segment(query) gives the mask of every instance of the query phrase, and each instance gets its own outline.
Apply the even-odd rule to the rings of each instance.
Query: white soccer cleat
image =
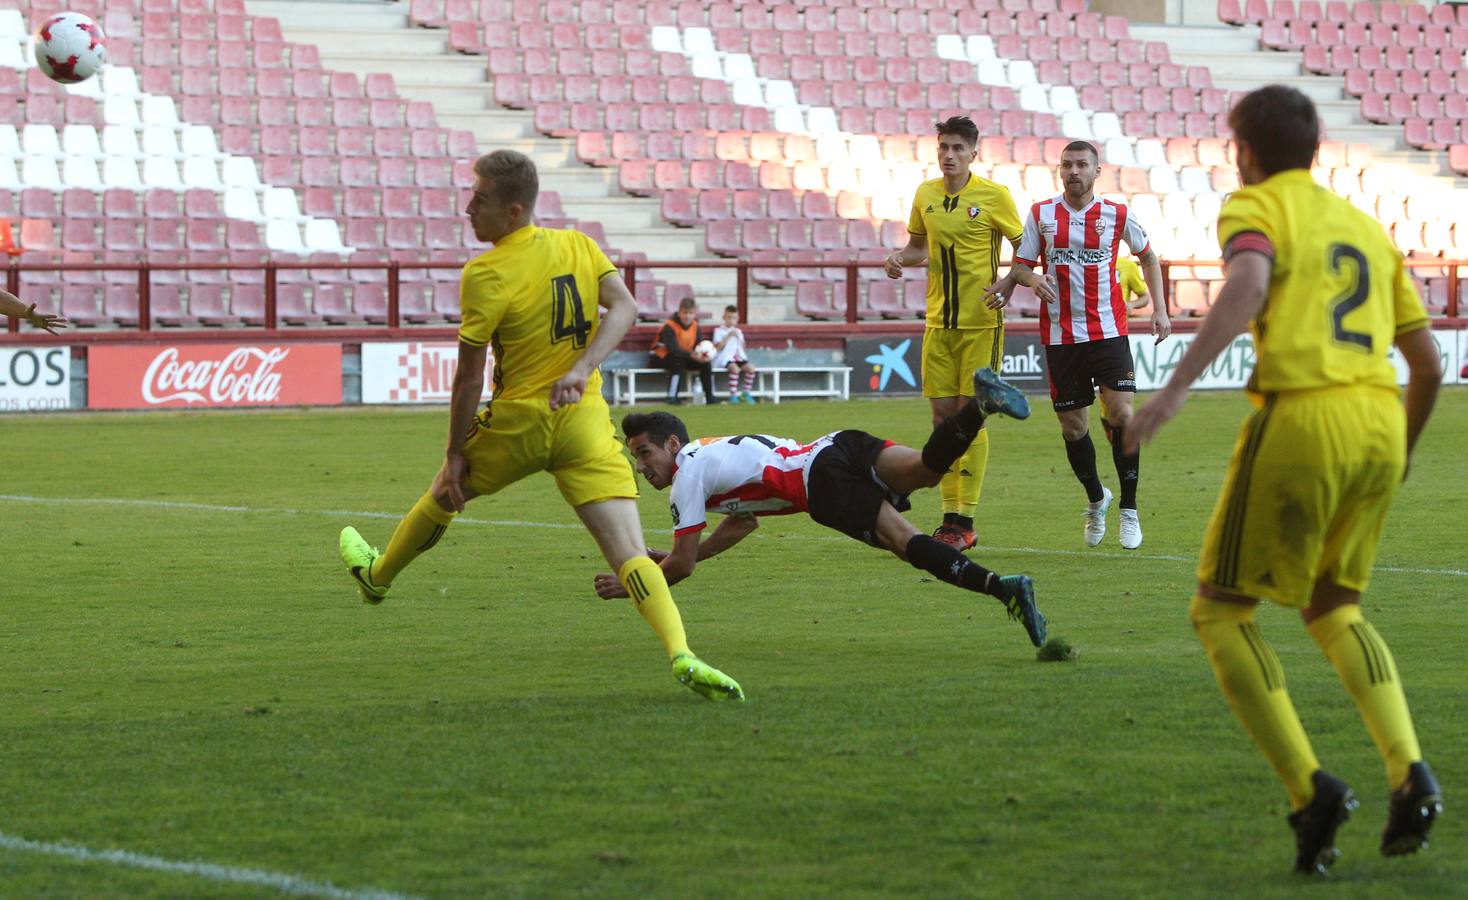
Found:
[[[1137,510],[1122,508],[1120,512],[1120,541],[1122,548],[1130,550],[1136,549],[1142,544],[1143,538]]]
[[[1110,490],[1103,487],[1103,498],[1099,501],[1089,503],[1085,512],[1085,521],[1084,534],[1086,545],[1090,547],[1098,546],[1104,538],[1106,531],[1106,517],[1113,494]]]

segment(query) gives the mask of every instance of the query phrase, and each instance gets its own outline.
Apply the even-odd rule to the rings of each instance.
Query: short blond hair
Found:
[[[478,157],[473,164],[474,174],[491,182],[493,193],[503,204],[519,203],[528,210],[533,210],[539,191],[538,173],[534,161],[524,154],[514,150],[502,149]]]

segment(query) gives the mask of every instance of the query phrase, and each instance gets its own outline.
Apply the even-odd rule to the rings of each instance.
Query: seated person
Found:
[[[667,402],[675,405],[683,402],[679,395],[685,373],[692,368],[698,372],[707,402],[711,404],[718,402],[713,393],[711,363],[709,359],[698,359],[693,352],[700,341],[696,301],[691,297],[685,297],[680,304],[676,316],[667,320],[660,330],[651,348],[653,366],[664,369],[670,373]]]
[[[712,340],[716,353],[712,363],[713,368],[726,370],[728,378],[729,403],[756,403],[755,399],[750,392],[755,384],[756,368],[748,359],[745,338],[738,324],[738,308],[731,305],[725,308],[723,315],[723,325],[714,328]]]

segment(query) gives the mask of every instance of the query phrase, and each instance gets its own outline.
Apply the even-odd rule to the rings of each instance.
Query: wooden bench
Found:
[[[787,398],[808,398],[849,399],[851,367],[843,366],[773,366],[759,368],[752,396],[776,404]],[[611,369],[604,372],[611,389],[612,406],[634,405],[641,400],[662,400],[666,398],[668,371],[656,368]],[[695,397],[702,398],[702,389],[695,375],[690,386]],[[723,371],[715,371],[714,376],[716,389],[722,387],[726,377]]]

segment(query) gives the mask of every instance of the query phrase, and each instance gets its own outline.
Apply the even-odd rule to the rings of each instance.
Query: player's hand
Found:
[[[463,513],[466,503],[462,486],[468,474],[468,463],[462,453],[457,451],[449,451],[446,455],[445,461],[434,481],[432,492],[436,498],[441,497],[448,500],[454,512]]]
[[[904,267],[901,258],[900,251],[887,255],[884,264],[885,273],[889,279],[901,279]]]
[[[25,312],[24,317],[29,324],[36,328],[40,328],[52,334],[56,334],[56,328],[65,328],[69,323],[68,319],[62,316],[54,316],[36,313],[36,304],[32,303]]]
[[[669,552],[648,547],[645,554],[655,563],[659,563],[670,555]]]
[[[1037,281],[1031,288],[1035,295],[1043,303],[1050,303],[1056,300],[1057,296],[1056,290],[1052,276],[1047,274],[1040,277]]]
[[[614,574],[608,573],[598,573],[594,578],[594,587],[598,596],[603,599],[610,599],[625,598],[629,596],[625,588]]]
[[[1155,337],[1154,344],[1159,344],[1170,336],[1172,329],[1170,319],[1165,310],[1154,306],[1154,310],[1151,316],[1152,331]]]
[[[1169,383],[1134,414],[1124,429],[1124,452],[1129,455],[1137,453],[1142,444],[1149,442],[1161,428],[1165,424],[1173,418],[1181,408],[1187,396],[1186,390],[1175,390]]]
[[[565,405],[571,405],[580,401],[587,388],[588,374],[581,371],[579,364],[573,367],[569,372],[553,384],[550,391],[549,407],[553,410]]]
[[[1000,309],[1009,303],[1016,285],[1016,281],[1011,275],[1007,275],[985,289],[985,302],[987,307],[991,309]]]

